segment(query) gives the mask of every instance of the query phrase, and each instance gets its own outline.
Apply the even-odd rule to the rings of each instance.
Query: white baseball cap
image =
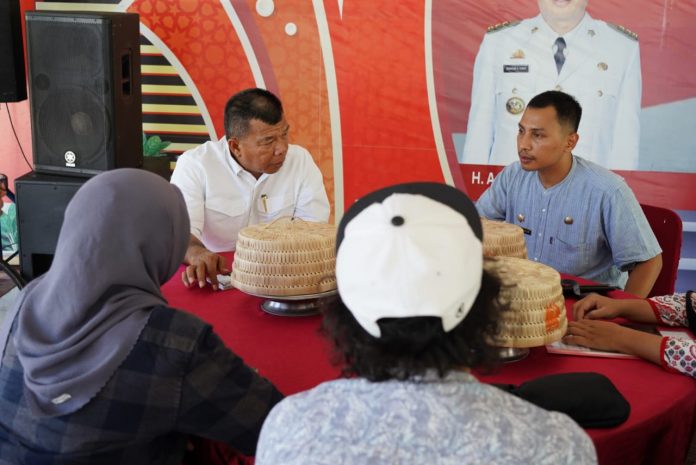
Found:
[[[465,194],[453,187],[437,183],[407,183],[382,189],[360,199],[347,211],[339,225],[337,237],[336,275],[338,291],[343,302],[363,328],[375,338],[381,335],[377,321],[382,318],[402,318],[426,316],[441,317],[444,331],[448,332],[458,325],[468,313],[477,297],[481,286],[483,257],[481,221],[473,203]]]

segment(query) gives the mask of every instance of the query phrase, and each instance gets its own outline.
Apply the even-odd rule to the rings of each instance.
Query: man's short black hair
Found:
[[[528,107],[540,109],[552,106],[556,111],[558,121],[561,126],[565,126],[571,128],[573,133],[577,133],[582,113],[582,109],[580,105],[574,97],[561,91],[550,90],[537,95],[528,102]]]
[[[232,96],[228,101],[225,107],[224,114],[224,125],[227,138],[235,137],[239,138],[245,136],[249,129],[250,120],[257,119],[267,124],[272,125],[279,123],[283,116],[283,111],[282,104],[278,97],[272,93],[264,89],[256,88],[251,88],[242,91]]]

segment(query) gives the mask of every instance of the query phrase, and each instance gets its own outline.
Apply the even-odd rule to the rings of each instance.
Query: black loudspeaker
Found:
[[[35,172],[90,176],[106,170],[124,167],[138,167],[142,165],[142,123],[139,33],[139,18],[137,14],[124,13],[54,12],[27,12],[27,51],[34,162]]]
[[[20,273],[23,278],[28,281],[46,272],[50,267],[54,256],[59,233],[63,222],[66,207],[79,188],[88,180],[84,177],[64,176],[31,172],[15,180],[20,256]]]
[[[21,28],[19,0],[0,0],[0,102],[17,102],[27,98],[24,59],[24,51]]]

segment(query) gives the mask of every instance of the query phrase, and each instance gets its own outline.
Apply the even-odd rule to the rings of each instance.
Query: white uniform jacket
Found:
[[[460,163],[505,165],[517,160],[516,136],[522,112],[531,98],[546,90],[561,90],[574,96],[582,106],[583,112],[579,129],[580,139],[573,153],[610,169],[637,169],[638,163],[640,134],[641,82],[639,47],[636,36],[619,27],[591,18],[587,12],[577,27],[563,36],[567,45],[565,62],[559,75],[554,60],[554,44],[558,36],[543,19],[541,15],[508,26],[492,30],[485,35],[475,62],[471,104],[465,145]]]

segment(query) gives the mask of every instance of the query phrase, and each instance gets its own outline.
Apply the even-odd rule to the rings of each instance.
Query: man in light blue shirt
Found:
[[[633,193],[622,178],[596,164],[571,154],[579,139],[577,130],[582,112],[580,105],[570,95],[557,91],[548,91],[538,95],[530,101],[520,121],[517,142],[519,160],[506,167],[477,202],[477,208],[482,216],[519,225],[524,229],[529,258],[546,264],[561,272],[625,288],[627,292],[643,297],[648,295],[661,269],[662,263],[660,247]]]

